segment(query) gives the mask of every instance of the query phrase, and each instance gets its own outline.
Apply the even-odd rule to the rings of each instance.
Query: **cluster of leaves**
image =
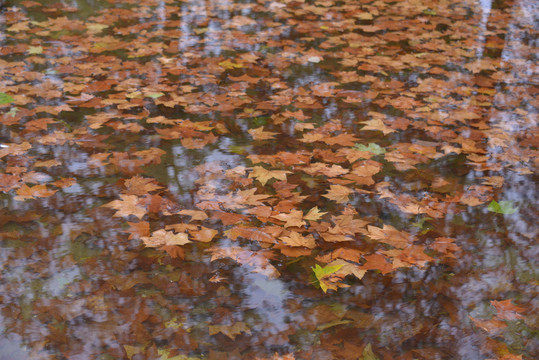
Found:
[[[127,238],[166,253],[172,259],[189,259],[202,249],[215,268],[230,260],[270,279],[282,277],[291,261],[302,263],[302,278],[327,292],[354,286],[368,274],[380,280],[410,271],[423,271],[438,264],[450,268],[464,252],[459,234],[444,226],[447,214],[494,212],[497,216],[517,214],[518,207],[502,198],[506,173],[529,177],[538,159],[533,85],[526,81],[526,61],[501,62],[501,56],[477,57],[472,47],[461,45],[478,28],[465,2],[439,2],[435,11],[420,2],[312,1],[239,2],[206,4],[204,15],[196,4],[150,1],[128,2],[109,0],[109,7],[84,20],[66,16],[79,10],[59,4],[44,7],[35,1],[24,1],[2,13],[5,33],[0,51],[0,121],[2,132],[0,190],[10,202],[42,203],[45,209],[64,209],[63,194],[89,191],[89,179],[114,178],[115,186],[97,191],[91,203],[107,216],[120,219]],[[503,48],[497,36],[506,34],[505,11],[498,9],[484,49],[496,53]],[[209,336],[221,334],[233,340],[239,335],[252,333],[245,322],[225,322],[209,326]],[[152,171],[161,167],[174,168],[177,157],[189,164],[176,176],[187,183],[177,187]],[[353,348],[345,355],[362,353],[364,359],[376,358],[369,343]],[[155,348],[124,348],[130,358],[140,352],[150,357]],[[194,17],[191,27],[181,26],[184,12]],[[29,14],[39,8],[49,17],[35,20]],[[214,275],[212,283],[227,283],[227,279]],[[332,325],[348,324],[343,314]],[[483,351],[489,355],[498,351],[494,344]],[[433,354],[416,350],[413,354],[425,358]],[[472,320],[480,329],[488,327],[480,320]],[[231,18],[216,16],[231,10]],[[531,45],[521,51],[531,55]]]

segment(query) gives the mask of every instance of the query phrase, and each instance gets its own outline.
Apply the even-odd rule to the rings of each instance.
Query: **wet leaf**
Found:
[[[176,234],[172,231],[168,231],[161,229],[152,233],[150,237],[145,236],[141,237],[146,247],[150,247],[171,246],[177,245],[181,246],[191,242],[188,238],[188,235],[185,233],[180,233]]]
[[[367,151],[372,153],[375,155],[381,155],[385,153],[386,151],[385,149],[374,143],[370,143],[366,146],[362,144],[356,144],[355,143],[354,148],[360,151]]]
[[[328,190],[327,194],[323,195],[325,197],[338,203],[345,203],[349,201],[348,195],[353,192],[352,191],[351,189],[345,186],[339,185],[330,185],[330,189]]]
[[[5,93],[1,93],[0,91],[0,105],[8,104],[14,101],[14,98],[9,95]]]
[[[120,196],[121,200],[115,200],[101,206],[111,208],[117,210],[113,217],[127,217],[133,215],[141,219],[147,212],[145,208],[141,206],[139,201],[139,197],[132,195],[127,195],[121,194]]]
[[[513,202],[511,201],[500,201],[499,203],[494,200],[492,200],[488,205],[487,207],[488,211],[500,214],[507,214],[505,215],[513,214],[519,209],[514,207],[513,206]]]
[[[362,353],[362,357],[358,358],[361,360],[378,360],[380,359],[376,356],[375,355],[373,351],[370,343],[366,345]]]
[[[245,322],[237,322],[233,325],[209,325],[209,334],[214,335],[218,333],[222,333],[228,337],[232,340],[235,340],[236,336],[240,335],[243,332],[251,335],[251,331]]]

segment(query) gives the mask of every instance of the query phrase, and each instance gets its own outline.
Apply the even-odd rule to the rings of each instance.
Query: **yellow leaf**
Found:
[[[278,170],[268,170],[260,166],[253,167],[253,171],[249,174],[249,178],[256,178],[264,186],[270,179],[274,178],[282,181],[286,180],[286,174],[291,173],[290,171]]]
[[[316,205],[314,208],[310,209],[308,213],[303,217],[305,220],[316,221],[320,219],[323,215],[327,213],[328,212],[321,212],[319,208]]]
[[[234,63],[229,60],[227,60],[220,62],[218,65],[226,69],[243,68],[243,65],[239,63]]]
[[[340,185],[330,185],[330,191],[329,189],[327,194],[323,195],[321,195],[331,200],[333,200],[339,203],[344,203],[348,201],[349,200],[348,195],[353,191],[347,187]]]
[[[374,119],[372,120],[368,120],[361,123],[367,125],[365,126],[360,130],[376,130],[381,131],[386,135],[390,133],[395,132],[396,131],[386,126],[381,119]]]

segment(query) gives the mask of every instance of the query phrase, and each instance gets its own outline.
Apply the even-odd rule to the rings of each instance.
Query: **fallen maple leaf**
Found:
[[[255,129],[249,129],[248,132],[253,138],[255,140],[263,140],[272,139],[279,133],[274,132],[264,131],[263,126],[260,127]]]
[[[512,304],[511,300],[509,298],[508,300],[498,301],[490,301],[491,305],[495,307],[497,311],[496,317],[501,320],[509,320],[524,319],[524,316],[517,314],[526,310],[526,308],[520,307]]]
[[[108,207],[118,211],[112,217],[127,217],[133,215],[141,219],[147,213],[146,209],[139,205],[139,198],[135,195],[131,195],[121,194],[120,196],[121,200],[115,200],[104,205],[101,206]]]
[[[236,337],[236,336],[244,332],[250,335],[251,332],[247,325],[243,322],[238,322],[233,325],[209,325],[209,334],[214,335],[220,332],[228,337],[233,341]]]
[[[285,245],[292,246],[299,246],[306,247],[310,249],[312,249],[316,246],[314,237],[312,235],[308,235],[305,237],[298,233],[298,232],[293,231],[288,235],[290,236],[283,236],[278,239],[282,240]]]
[[[347,187],[340,185],[330,185],[330,189],[329,189],[327,194],[323,195],[321,195],[331,200],[333,200],[339,203],[344,203],[348,201],[349,200],[348,195],[353,191]]]
[[[386,126],[381,119],[374,119],[372,120],[368,120],[361,123],[367,125],[365,126],[360,130],[376,130],[381,131],[386,135],[390,133],[395,132],[396,131]]]
[[[290,171],[278,170],[268,170],[260,166],[255,166],[252,171],[249,175],[249,178],[256,178],[264,186],[269,180],[273,178],[279,180],[286,181],[286,174],[291,173]]]
[[[319,208],[316,205],[313,209],[312,207],[307,214],[303,216],[303,219],[311,221],[315,221],[319,220],[322,216],[326,214],[328,212],[321,212]]]
[[[168,246],[179,245],[184,245],[191,242],[188,238],[188,235],[185,233],[180,233],[176,234],[172,231],[167,231],[163,228],[152,233],[150,237],[141,237],[146,247],[158,247],[166,245]]]
[[[202,221],[208,218],[207,214],[203,211],[199,210],[180,210],[182,211],[178,211],[177,214],[189,216],[191,216],[191,221],[195,221],[198,220]]]
[[[390,225],[385,225],[384,223],[383,228],[379,228],[371,225],[367,226],[368,233],[370,238],[390,245],[400,249],[412,244],[413,240],[412,241],[411,235],[403,231],[399,231]]]
[[[358,267],[361,270],[380,270],[384,274],[391,272],[393,269],[392,265],[388,262],[386,257],[382,255],[378,254],[374,254],[368,255],[363,256],[366,261],[366,263]]]
[[[207,250],[212,253],[211,261],[224,258],[230,258],[243,265],[247,265],[252,267],[254,272],[262,274],[266,276],[270,279],[278,278],[280,274],[274,266],[270,264],[269,260],[264,256],[265,252],[260,251],[254,252],[238,247],[214,247]]]
[[[141,222],[135,223],[131,222],[127,222],[130,227],[124,231],[130,233],[128,240],[134,239],[138,239],[142,237],[146,237],[151,234],[150,233],[150,229],[149,222]]]
[[[210,242],[218,233],[218,231],[216,230],[204,227],[201,227],[201,230],[193,231],[188,232],[192,235],[194,240],[201,242]]]
[[[487,320],[483,320],[472,318],[474,317],[469,316],[469,318],[474,324],[476,326],[482,329],[488,333],[492,335],[494,335],[499,333],[508,326],[505,322],[495,319]]]
[[[239,237],[242,237],[251,240],[255,240],[260,242],[271,243],[276,243],[275,238],[271,235],[265,232],[261,228],[249,227],[237,226],[224,232],[226,236],[227,235],[230,239],[235,240]]]
[[[56,190],[52,190],[47,188],[46,184],[37,185],[30,187],[24,183],[20,188],[16,190],[17,197],[15,195],[14,199],[19,201],[24,200],[35,198],[37,197],[41,198],[50,197],[58,191]]]
[[[303,220],[303,213],[299,210],[293,210],[289,213],[283,213],[276,215],[272,215],[271,217],[285,222],[284,228],[285,227],[301,227],[306,224]]]
[[[137,175],[129,179],[124,182],[124,186],[126,187],[126,193],[132,195],[136,195],[140,196],[145,195],[152,191],[162,189],[162,186],[157,185],[155,179],[149,178],[145,178],[139,175]]]

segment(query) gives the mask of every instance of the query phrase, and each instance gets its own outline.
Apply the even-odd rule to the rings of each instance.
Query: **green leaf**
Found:
[[[499,203],[493,200],[489,204],[487,208],[488,211],[500,214],[511,214],[515,213],[518,209],[518,207],[514,208],[513,209],[513,205],[512,201],[500,201]]]
[[[362,151],[367,151],[372,153],[376,155],[380,155],[385,153],[386,151],[385,149],[374,143],[370,143],[366,146],[362,144],[355,144],[354,146],[357,150]]]
[[[313,266],[312,268],[314,273],[316,277],[319,281],[326,276],[334,273],[338,271],[343,265],[336,265],[332,266],[320,267],[317,263],[314,268]],[[322,287],[322,282],[321,285]]]
[[[376,356],[374,354],[372,350],[371,344],[370,343],[366,345],[363,351],[362,356],[359,360],[378,360],[380,359]]]
[[[312,268],[317,281],[316,281],[312,284],[317,287],[320,286],[320,287],[324,292],[325,293],[327,292],[328,288],[327,284],[323,281],[323,278],[338,271],[343,265],[341,264],[332,266],[320,267],[317,263],[314,268],[313,266]]]
[[[28,50],[28,54],[41,54],[43,53],[43,49],[42,46],[29,46]]]
[[[12,108],[5,114],[12,117],[16,116],[16,115],[19,110],[18,108],[14,107]]]
[[[2,105],[10,103],[14,101],[14,98],[9,95],[5,93],[0,93],[0,105]]]
[[[146,94],[146,96],[154,99],[158,98],[165,95],[163,92],[160,92],[156,93],[152,93]]]

